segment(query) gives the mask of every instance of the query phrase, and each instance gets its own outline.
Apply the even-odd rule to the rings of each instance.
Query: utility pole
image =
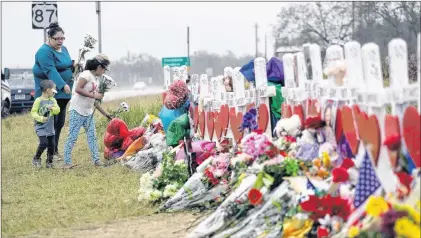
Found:
[[[43,41],[44,45],[47,41],[47,31],[45,27],[43,30],[44,42]],[[44,5],[46,5],[46,2],[44,2]]]
[[[267,55],[267,35],[265,32],[265,60],[267,61],[268,60]]]
[[[352,40],[356,39],[355,38],[355,3],[353,0],[352,5]]]
[[[255,55],[256,59],[258,56],[258,25],[259,24],[255,23],[255,50],[256,50]]]
[[[98,16],[98,43],[99,49],[98,47],[99,53],[102,53],[102,48],[101,25],[101,10],[100,1],[97,1],[96,4],[96,12]]]

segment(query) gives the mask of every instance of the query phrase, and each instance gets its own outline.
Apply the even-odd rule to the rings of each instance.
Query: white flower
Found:
[[[172,197],[177,193],[178,189],[177,185],[175,184],[170,184],[166,186],[163,193],[163,197],[167,198],[168,197]]]
[[[295,216],[296,219],[301,220],[305,220],[309,219],[309,215],[304,213],[297,213]]]
[[[158,190],[154,190],[150,193],[149,200],[152,201],[156,201],[160,199],[163,195],[164,194],[160,191]]]
[[[331,225],[332,221],[332,220],[329,214],[328,214],[323,218],[318,219],[318,221],[322,226],[327,227]]]

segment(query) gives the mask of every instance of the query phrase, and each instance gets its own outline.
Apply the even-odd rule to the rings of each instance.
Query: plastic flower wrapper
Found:
[[[242,196],[233,202],[229,204],[225,207],[227,215],[224,219],[225,224],[218,228],[213,234],[218,234],[224,231],[228,228],[237,225],[255,211],[260,210],[264,203],[266,203],[270,197],[269,188],[273,182],[273,178],[269,175],[262,171],[257,174],[257,177],[253,185],[248,190],[244,195],[247,197]],[[245,182],[243,180],[242,184]]]
[[[177,210],[193,208],[209,208],[212,206],[219,205],[219,201],[221,197],[224,197],[228,189],[228,182],[227,182],[229,175],[228,167],[229,163],[229,154],[221,154],[215,157],[211,157],[206,160],[197,168],[197,172],[192,175],[189,179],[175,195],[162,206],[161,205],[160,210]]]
[[[288,237],[286,236],[282,236],[282,226],[285,219],[292,216],[291,211],[295,208],[297,204],[294,198],[296,195],[294,191],[290,189],[288,181],[285,181],[272,192],[266,195],[262,205],[249,210],[244,218],[234,223],[235,225],[228,228],[215,235],[214,237],[222,238],[224,237],[241,238],[245,237],[249,238],[256,237]]]
[[[222,228],[235,218],[233,212],[233,207],[239,208],[237,204],[242,203],[248,201],[248,193],[258,177],[254,174],[247,174],[238,187],[230,194],[228,196],[217,209],[217,210],[208,217],[197,226],[188,236],[190,238],[194,238],[207,237],[213,234]]]
[[[140,151],[133,157],[126,162],[125,161],[124,166],[137,171],[141,173],[143,173],[151,171],[155,169],[158,163],[158,159],[157,158],[153,152],[154,148],[150,148],[150,149]]]

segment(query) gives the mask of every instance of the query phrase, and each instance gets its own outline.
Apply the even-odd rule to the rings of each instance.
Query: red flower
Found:
[[[321,118],[319,116],[316,116],[312,117],[307,117],[305,121],[305,128],[316,128],[320,127],[320,126],[322,122]]]
[[[251,204],[254,205],[258,205],[262,203],[262,198],[263,196],[261,192],[257,189],[254,188],[250,190],[248,194],[248,198]]]
[[[332,216],[337,216],[342,217],[345,221],[351,212],[350,204],[348,204],[347,200],[339,197],[333,197],[329,195],[323,198],[318,197],[313,195],[309,195],[309,200],[304,202],[300,204],[301,207],[304,211],[313,213],[310,218],[316,221],[320,218],[324,217],[328,214]]]
[[[340,183],[348,181],[349,177],[349,175],[346,169],[342,167],[338,167],[338,168],[333,169],[332,174],[334,184],[335,183]]]
[[[296,139],[294,137],[290,136],[285,136],[286,141],[290,143],[296,142]]]
[[[345,220],[347,220],[347,219],[351,212],[351,208],[350,205],[346,199],[342,199],[341,197],[332,197],[331,195],[327,195],[327,196],[323,198],[323,203],[328,208],[326,208],[331,216],[338,216]]]
[[[382,143],[389,148],[389,150],[395,151],[396,149],[397,151],[401,144],[401,138],[400,134],[396,133],[392,135],[386,137],[384,142]]]
[[[288,154],[284,151],[280,151],[280,153],[278,153],[284,157],[287,157]]]
[[[342,168],[347,169],[351,168],[355,166],[355,164],[352,159],[348,158],[345,158],[342,163],[341,166]]]
[[[258,130],[253,130],[253,132],[254,132],[261,135],[262,133],[263,135],[263,130],[261,129],[256,129]]]
[[[328,237],[329,233],[329,232],[326,228],[319,226],[317,230],[317,237],[319,238]]]
[[[398,177],[401,184],[408,190],[407,193],[408,194],[410,193],[411,189],[411,184],[413,180],[413,177],[410,175],[404,172],[400,171],[401,172],[396,172],[397,177]]]

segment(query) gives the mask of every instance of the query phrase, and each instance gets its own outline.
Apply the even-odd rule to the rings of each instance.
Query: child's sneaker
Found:
[[[53,168],[53,163],[47,163],[46,166],[46,168]]]
[[[63,158],[59,153],[55,153],[53,157],[53,158],[55,161],[59,161],[63,160]]]
[[[104,165],[101,161],[97,160],[99,161],[94,162],[94,166],[97,167],[104,167]]]
[[[71,169],[75,166],[72,164],[63,164],[62,167],[64,169]]]
[[[41,159],[33,159],[32,162],[33,166],[37,168],[40,168],[41,166]]]

